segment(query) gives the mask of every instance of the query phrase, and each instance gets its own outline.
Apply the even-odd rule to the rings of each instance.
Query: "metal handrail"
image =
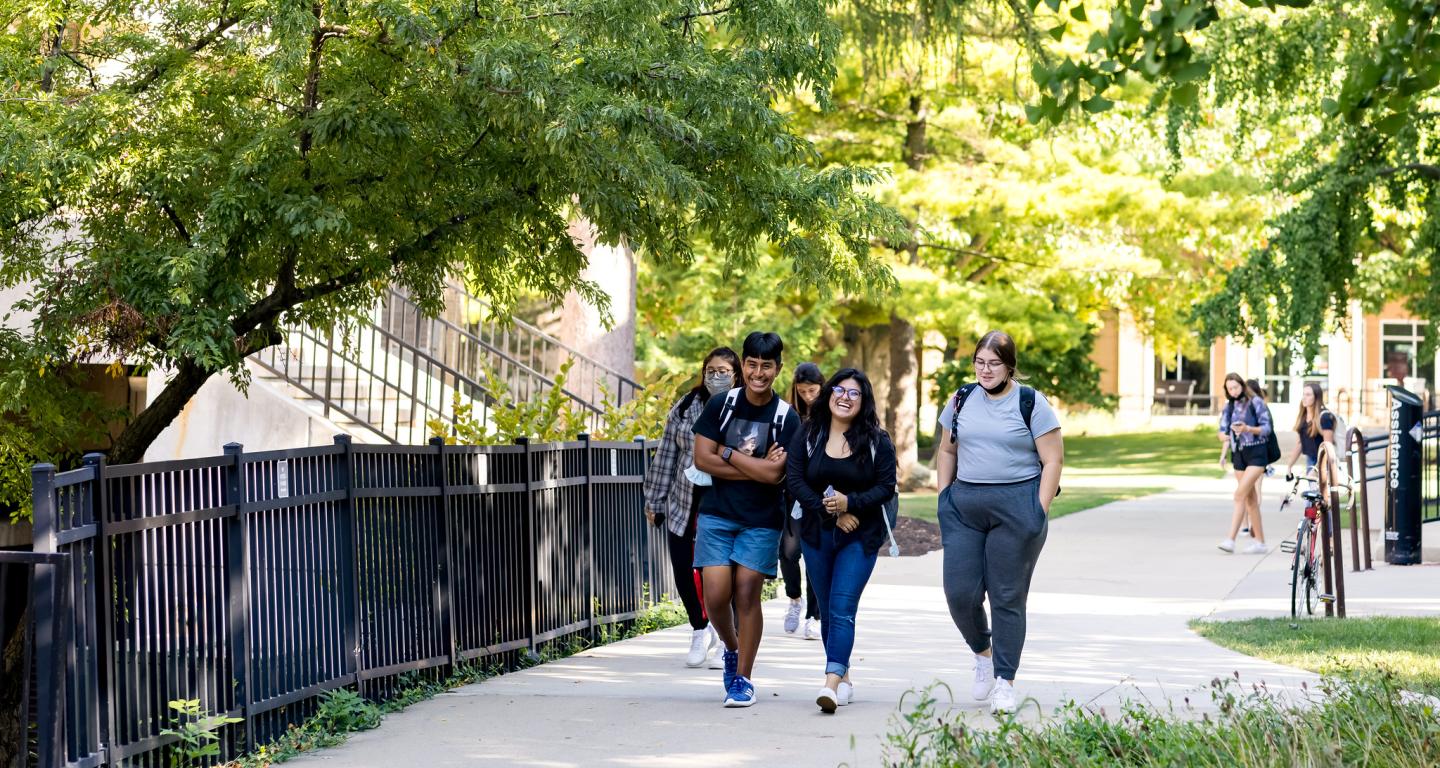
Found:
[[[1375,438],[1368,438],[1357,428],[1352,427],[1347,436],[1347,450],[1351,464],[1351,478],[1356,487],[1351,493],[1349,508],[1352,538],[1352,570],[1361,571],[1360,553],[1363,546],[1364,570],[1373,570],[1370,536],[1368,485],[1373,479],[1383,479],[1383,454],[1379,463],[1372,465],[1369,461],[1369,453],[1384,450],[1388,443],[1388,436],[1382,441]],[[1370,471],[1376,468],[1382,469],[1380,476],[1372,476]],[[1365,535],[1359,535],[1362,528]]]
[[[596,402],[595,386],[603,381],[610,383],[604,390],[618,402],[627,402],[645,389],[641,384],[617,370],[587,355],[519,318],[511,317],[504,322],[489,325],[490,334],[506,339],[504,346],[512,346],[517,350],[527,346],[530,352],[530,367],[553,376],[558,370],[558,361],[552,369],[545,361],[557,361],[562,358],[574,361],[572,372],[579,368],[583,379],[592,383],[589,400]],[[472,302],[493,313],[493,305],[469,292],[455,281],[448,281],[446,287],[466,302]],[[539,365],[535,358],[536,343],[554,350],[553,355],[541,350]],[[520,332],[514,336],[514,344],[510,345],[511,335],[501,333],[506,326]],[[472,334],[478,339],[484,339],[478,334]]]

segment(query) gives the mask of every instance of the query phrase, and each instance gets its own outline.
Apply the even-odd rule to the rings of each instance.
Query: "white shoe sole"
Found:
[[[838,697],[836,693],[827,688],[825,688],[817,695],[816,702],[820,709],[827,714],[833,714],[839,706]]]
[[[706,662],[706,659],[702,659],[697,662],[692,662],[688,657],[684,665],[688,668],[699,668],[705,666]]]
[[[753,697],[748,701],[738,701],[728,698],[724,701],[724,707],[729,708],[746,708],[754,705],[755,701]]]
[[[995,686],[993,680],[989,685],[982,690],[979,686],[972,687],[972,696],[975,701],[987,701],[989,698]]]

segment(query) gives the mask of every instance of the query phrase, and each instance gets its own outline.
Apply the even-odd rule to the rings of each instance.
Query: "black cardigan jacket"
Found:
[[[869,469],[873,483],[870,487],[848,494],[848,512],[859,518],[860,526],[853,535],[860,535],[866,554],[875,554],[887,540],[885,524],[882,518],[884,504],[896,491],[896,451],[888,435],[882,432],[875,447],[873,463],[867,449],[860,452],[860,467]],[[827,426],[820,431],[812,447],[807,439],[807,430],[803,429],[796,435],[787,451],[786,487],[802,508],[801,537],[812,546],[819,546],[821,535],[834,531],[836,518],[825,511],[822,501],[823,487],[812,487],[806,477],[810,461],[822,456],[829,432]],[[808,446],[813,456],[806,453]]]

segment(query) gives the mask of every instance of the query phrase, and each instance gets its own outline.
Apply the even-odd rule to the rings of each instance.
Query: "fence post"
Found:
[[[453,602],[451,597],[453,566],[452,525],[449,500],[445,439],[441,437],[432,437],[428,443],[435,448],[436,478],[439,487],[438,512],[440,516],[439,537],[440,557],[437,558],[438,573],[438,609],[443,642],[452,667],[459,661],[456,650],[457,645],[454,629]]]
[[[534,493],[532,486],[531,450],[529,437],[518,437],[513,441],[523,449],[522,456],[524,477],[525,495],[524,516],[529,563],[526,591],[526,606],[528,614],[528,645],[532,656],[535,651],[538,628],[539,593],[538,578],[538,542]]]
[[[594,640],[596,623],[596,568],[594,548],[594,494],[591,437],[588,433],[582,433],[577,436],[583,445],[585,478],[583,507],[585,587],[587,630],[592,641]]]
[[[342,522],[340,529],[341,540],[339,550],[340,556],[347,559],[349,567],[344,571],[349,583],[345,591],[347,598],[342,607],[344,649],[348,650],[346,675],[352,678],[357,687],[357,691],[363,696],[364,686],[360,676],[363,667],[361,663],[360,611],[359,585],[358,520],[355,510],[353,472],[353,443],[350,435],[343,434],[333,437],[337,449],[335,478],[336,490],[343,490],[345,495],[340,503]]]
[[[96,708],[98,746],[102,751],[107,750],[112,734],[118,730],[111,683],[113,665],[113,565],[108,531],[109,507],[105,476],[107,462],[104,454],[92,452],[82,457],[83,465],[93,470],[92,516],[97,527],[95,542],[96,573],[92,596],[95,602],[96,630],[96,696],[92,706]]]
[[[65,740],[65,670],[63,660],[69,656],[64,647],[61,593],[64,589],[62,568],[47,564],[34,567],[32,594],[38,599],[32,601],[36,674],[36,722],[40,725],[37,737],[37,757],[39,766],[58,766],[66,763]],[[39,464],[32,467],[33,550],[38,553],[57,553],[57,511],[55,503],[55,465]],[[25,726],[22,722],[22,745]]]
[[[643,610],[645,597],[644,586],[647,582],[651,590],[650,598],[655,599],[654,591],[659,580],[653,569],[652,560],[650,556],[653,543],[652,539],[655,526],[649,526],[648,522],[641,527],[645,534],[640,538],[642,542],[640,575],[641,581],[641,600],[637,603]],[[632,442],[640,450],[642,480],[641,485],[641,519],[644,520],[643,478],[648,470],[648,452],[645,447],[646,439],[642,436],[636,436]]]
[[[1339,524],[1339,495],[1332,485],[1330,492],[1330,502],[1327,506],[1327,533],[1331,539],[1335,557],[1334,565],[1332,567],[1334,579],[1334,604],[1338,618],[1346,618],[1345,601],[1344,571],[1343,554],[1343,536]]]
[[[228,651],[230,655],[234,702],[243,721],[245,753],[253,752],[255,746],[252,720],[251,657],[249,632],[250,626],[250,578],[251,574],[248,518],[243,480],[243,445],[232,442],[223,447],[224,454],[229,460],[225,468],[225,505],[234,507],[234,513],[226,522],[226,567],[228,602]]]
[[[1352,470],[1356,467],[1356,457],[1358,457],[1358,467],[1360,527],[1363,531],[1362,542],[1364,554],[1364,570],[1373,570],[1370,535],[1368,495],[1369,472],[1368,465],[1368,448],[1363,434],[1358,428],[1352,427],[1350,431],[1350,451]],[[1357,475],[1352,471],[1352,483]],[[1355,447],[1358,442],[1358,453]]]

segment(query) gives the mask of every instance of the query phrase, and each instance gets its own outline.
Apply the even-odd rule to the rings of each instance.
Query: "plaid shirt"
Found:
[[[684,475],[684,470],[692,464],[695,439],[692,426],[704,409],[705,403],[700,397],[694,397],[685,411],[680,410],[684,398],[672,408],[667,418],[663,435],[653,460],[647,469],[644,480],[643,491],[646,506],[653,511],[665,514],[667,529],[678,536],[686,536],[690,518],[694,487]]]

